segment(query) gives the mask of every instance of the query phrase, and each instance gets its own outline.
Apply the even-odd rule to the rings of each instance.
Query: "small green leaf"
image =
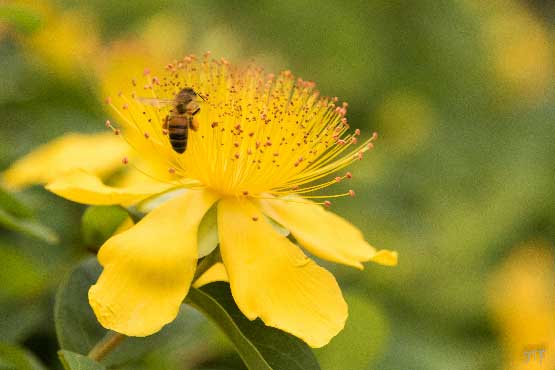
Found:
[[[20,200],[18,199],[16,195],[8,192],[4,189],[0,187],[0,226],[4,227],[13,231],[21,233],[44,241],[53,244],[58,242],[58,237],[54,231],[32,218],[33,214],[32,210]]]
[[[88,353],[96,343],[104,337],[107,331],[98,322],[88,302],[88,290],[97,280],[102,268],[93,256],[79,264],[60,285],[56,297],[54,317],[58,340],[60,348],[84,355]],[[149,352],[168,342],[183,343],[190,340],[190,333],[194,331],[202,321],[201,315],[193,309],[183,305],[179,315],[174,321],[163,328],[159,333],[143,338],[127,338],[101,362],[107,366],[116,366],[140,359]]]
[[[83,355],[75,353],[70,351],[64,350],[60,350],[58,353],[61,362],[65,370],[106,370],[105,366]]]
[[[31,8],[21,5],[12,4],[8,5],[0,5],[0,21],[6,22],[20,32],[26,33],[30,34],[38,30],[41,24],[41,18],[37,11]]]
[[[9,213],[4,209],[0,207],[0,226],[2,226],[13,231],[18,232],[51,244],[56,244],[59,240],[57,235],[54,231],[35,220],[30,218],[19,218]]]
[[[0,369],[5,370],[45,370],[45,368],[39,361],[36,357],[24,349],[20,348],[16,346],[0,342]]]
[[[219,242],[217,223],[217,205],[213,205],[209,210],[204,216],[199,226],[198,233],[198,257],[201,258],[210,254],[217,246]]]
[[[0,207],[12,215],[18,218],[28,218],[33,216],[33,212],[24,202],[20,200],[16,194],[11,193],[0,187]]]
[[[299,339],[280,330],[266,326],[261,320],[250,321],[240,312],[233,299],[228,284],[217,282],[198,289],[192,288],[189,293],[187,302],[200,310],[213,320],[224,332],[233,343],[247,367],[251,370],[320,370],[317,360],[309,347]]]
[[[91,206],[87,208],[82,217],[82,226],[83,240],[86,246],[97,249],[108,239],[112,236],[117,229],[129,216],[126,210],[119,206]]]

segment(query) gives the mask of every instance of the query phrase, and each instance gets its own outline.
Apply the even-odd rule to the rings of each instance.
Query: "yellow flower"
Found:
[[[126,155],[129,151],[129,147],[119,139],[108,133],[90,134],[83,134],[71,133],[58,138],[49,143],[43,145],[17,161],[7,170],[3,173],[0,179],[3,185],[12,190],[18,190],[37,183],[43,184],[51,181],[66,173],[76,169],[82,169],[99,176],[104,177],[114,172],[121,164],[121,157]],[[101,152],[97,148],[102,148]]]
[[[296,335],[314,347],[323,346],[343,328],[347,315],[347,307],[335,278],[303,253],[297,245],[277,230],[276,223],[287,229],[300,245],[319,258],[360,268],[365,260],[395,266],[398,254],[385,250],[377,251],[365,241],[360,231],[348,222],[323,208],[335,196],[355,196],[353,191],[327,196],[313,194],[350,177],[350,173],[336,174],[370,149],[375,136],[358,144],[359,129],[351,134],[345,117],[346,104],[335,106],[336,99],[320,98],[312,83],[296,79],[287,71],[275,77],[254,66],[238,68],[225,61],[210,60],[207,53],[202,61],[190,56],[168,66],[159,77],[146,72],[141,78],[130,81],[128,89],[107,100],[119,117],[117,124],[108,121],[107,125],[133,148],[138,159],[124,158],[123,163],[150,178],[150,182],[131,183],[128,187],[112,188],[85,171],[75,171],[48,184],[47,189],[63,197],[85,204],[136,204],[140,208],[150,203],[157,205],[139,223],[107,240],[97,255],[104,269],[98,281],[89,291],[89,301],[100,323],[105,327],[130,336],[145,336],[155,333],[175,318],[192,282],[198,258],[197,232],[203,217],[213,206],[217,207],[217,224],[220,250],[226,274],[236,303],[245,316],[252,320],[259,317],[268,325]],[[172,106],[161,108],[146,104],[139,97],[173,98],[185,86],[191,87],[205,98],[196,117],[200,126],[196,132],[190,129],[186,151],[182,155],[173,150],[162,123]],[[149,202],[157,197],[163,201]]]
[[[553,352],[555,348],[555,292],[553,285],[555,274],[555,254],[551,243],[541,239],[527,242],[514,248],[491,277],[488,288],[488,302],[495,323],[499,330],[505,363],[507,369],[522,370],[538,370],[547,369],[552,370],[555,366],[555,356]]]

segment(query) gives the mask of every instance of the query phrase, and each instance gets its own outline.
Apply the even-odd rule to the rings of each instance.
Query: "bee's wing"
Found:
[[[157,107],[164,107],[166,106],[175,104],[175,99],[152,98],[145,97],[138,97],[135,99],[141,103],[146,104]]]

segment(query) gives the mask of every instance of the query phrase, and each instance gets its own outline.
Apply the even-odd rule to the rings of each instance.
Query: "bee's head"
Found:
[[[197,96],[196,92],[190,87],[186,87],[182,89],[179,92],[176,96],[177,105],[176,103],[176,109],[179,114],[183,114],[186,112],[187,106],[193,99],[193,98]]]

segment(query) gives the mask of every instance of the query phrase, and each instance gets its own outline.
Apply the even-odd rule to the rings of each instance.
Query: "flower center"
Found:
[[[321,198],[311,193],[350,177],[350,173],[333,177],[334,173],[362,157],[364,152],[371,149],[376,135],[357,145],[359,130],[350,133],[346,117],[347,103],[337,106],[337,98],[321,98],[313,82],[295,79],[289,70],[276,75],[265,73],[263,69],[250,65],[244,68],[235,67],[224,60],[210,60],[208,52],[201,61],[191,56],[167,66],[160,78],[145,71],[145,83],[140,87],[133,79],[131,92],[118,94],[117,101],[107,100],[121,117],[121,131],[109,124],[116,134],[121,134],[136,151],[140,159],[135,167],[153,178],[189,187],[208,187],[225,195],[261,197],[299,194],[306,198]],[[177,113],[175,98],[184,88],[191,88],[204,99],[197,99],[200,109],[197,114]],[[172,133],[172,122],[188,122],[186,135],[181,130],[179,138],[186,136],[186,148],[182,154],[175,150]],[[354,195],[353,191],[335,196]],[[149,171],[138,168],[149,165]]]

